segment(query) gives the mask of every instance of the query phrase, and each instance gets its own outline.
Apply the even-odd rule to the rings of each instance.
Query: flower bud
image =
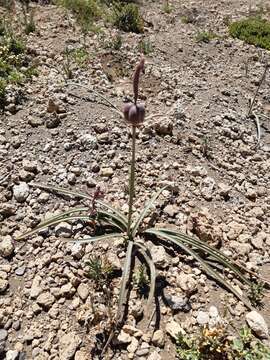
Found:
[[[129,116],[128,118],[130,108],[133,106],[133,103],[128,103],[124,104],[123,108],[123,112],[125,120],[128,121],[129,121]]]

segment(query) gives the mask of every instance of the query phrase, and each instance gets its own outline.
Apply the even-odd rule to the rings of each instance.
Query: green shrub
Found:
[[[139,12],[139,7],[135,4],[126,4],[122,5],[118,3],[114,5],[114,12],[113,21],[114,25],[118,27],[121,30],[127,32],[132,32],[139,33],[143,32],[143,20]]]
[[[234,37],[242,40],[246,42],[265,49],[270,50],[270,22],[267,21],[259,17],[250,17],[252,18],[243,19],[239,21],[234,22],[229,25],[229,29],[230,35]]]
[[[196,41],[199,42],[203,42],[207,43],[211,40],[217,37],[217,35],[212,32],[204,31],[200,31],[202,32],[198,32],[196,36]]]

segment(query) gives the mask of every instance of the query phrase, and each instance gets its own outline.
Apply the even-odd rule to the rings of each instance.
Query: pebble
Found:
[[[25,201],[27,198],[29,194],[29,187],[26,182],[22,182],[18,185],[14,185],[13,189],[13,193],[16,200],[21,203]]]
[[[265,321],[263,317],[256,311],[252,311],[246,314],[246,320],[249,326],[256,335],[261,338],[268,338],[269,336],[269,331],[268,326]]]

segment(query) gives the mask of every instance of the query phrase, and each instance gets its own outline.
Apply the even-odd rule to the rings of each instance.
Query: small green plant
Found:
[[[246,42],[246,43],[254,45],[265,49],[270,50],[270,22],[259,17],[252,17],[233,22],[229,25],[229,32],[232,37],[237,38]]]
[[[206,31],[201,31],[197,33],[196,37],[196,41],[199,42],[209,43],[211,40],[217,37],[217,35],[212,32]]]
[[[139,41],[138,47],[139,51],[145,55],[149,55],[153,50],[153,46],[149,39],[143,39]]]
[[[173,7],[170,5],[169,0],[165,0],[163,7],[163,11],[168,14],[169,14],[173,11]]]
[[[169,187],[165,186],[154,193],[143,209],[139,211],[135,218],[134,213],[136,150],[136,141],[138,129],[145,119],[145,106],[138,101],[139,93],[139,78],[144,69],[144,61],[143,57],[135,69],[133,77],[133,85],[134,101],[124,105],[122,112],[107,99],[107,103],[120,114],[131,128],[131,153],[128,194],[128,212],[127,216],[117,209],[100,199],[99,192],[95,191],[94,196],[84,193],[56,187],[30,183],[31,186],[86,200],[88,205],[71,209],[43,221],[35,228],[21,235],[19,240],[37,233],[41,230],[60,223],[64,221],[69,222],[82,222],[88,225],[92,224],[93,234],[87,238],[71,240],[76,243],[90,243],[117,238],[123,239],[126,253],[123,268],[119,295],[118,308],[114,321],[114,328],[103,349],[103,356],[113,337],[121,327],[124,321],[129,297],[129,290],[132,284],[133,264],[136,256],[145,263],[149,271],[149,291],[144,314],[149,320],[155,294],[156,280],[156,268],[147,242],[150,241],[162,243],[166,242],[193,258],[207,275],[232,293],[245,304],[246,308],[251,308],[249,301],[233,286],[232,282],[225,278],[228,269],[241,283],[251,289],[252,281],[244,275],[244,271],[227,256],[217,249],[209,245],[204,241],[181,232],[164,227],[151,227],[144,223],[158,198]],[[99,273],[100,264],[96,267]]]
[[[108,283],[113,273],[111,264],[109,262],[106,257],[103,257],[93,256],[86,262],[87,270],[87,276],[92,280],[93,280],[96,286],[97,287],[101,289],[104,286],[108,285]]]
[[[34,74],[33,71],[30,60],[26,53],[26,48],[24,42],[13,33],[8,25],[5,21],[0,21],[0,108],[3,109],[6,104],[6,89],[9,84],[22,84],[26,80],[30,78]],[[32,68],[32,71],[29,70]]]
[[[115,3],[113,9],[114,14],[113,15],[113,22],[116,27],[121,30],[125,32],[143,33],[144,29],[143,20],[140,14],[138,6],[135,4],[130,3],[126,4]]]
[[[76,49],[72,49],[67,46],[64,51],[63,56],[64,56],[64,60],[62,64],[62,68],[66,79],[72,79],[73,77],[73,73],[74,67],[78,66],[81,67],[85,67],[87,64],[89,59],[89,55],[87,51],[86,50],[82,48]]]
[[[260,283],[252,284],[250,290],[249,298],[251,302],[254,306],[261,306],[265,288],[263,283],[259,282]]]
[[[96,0],[59,0],[59,4],[65,8],[72,12],[75,17],[77,23],[80,27],[83,34],[84,42],[85,44],[87,35],[90,31],[95,30],[94,21],[100,18],[101,14],[101,10],[99,4]]]
[[[178,357],[181,360],[265,360],[270,359],[270,349],[261,342],[257,340],[252,336],[251,332],[247,327],[243,327],[240,331],[238,337],[229,336],[226,327],[221,327],[210,329],[204,326],[197,335],[190,336],[190,335],[179,334],[176,344]]]
[[[134,274],[134,277],[133,277],[135,285],[138,289],[140,294],[144,294],[147,290],[149,286],[150,283],[149,278],[147,274],[146,266],[144,264],[140,264],[137,270]]]
[[[35,12],[31,11],[29,17],[26,17],[25,20],[25,32],[28,36],[31,32],[32,33],[36,31],[36,26],[34,18],[34,13]]]

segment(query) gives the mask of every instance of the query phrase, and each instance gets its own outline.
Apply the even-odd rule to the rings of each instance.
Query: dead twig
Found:
[[[253,112],[253,113],[255,120],[257,128],[257,143],[256,148],[258,148],[260,146],[261,132],[259,119],[258,115]]]
[[[269,64],[267,63],[265,66],[264,71],[261,78],[255,93],[250,105],[249,110],[247,116],[248,118],[251,115],[252,111],[254,105],[258,94],[261,86],[262,85],[264,80],[265,80],[266,75],[269,68]]]

